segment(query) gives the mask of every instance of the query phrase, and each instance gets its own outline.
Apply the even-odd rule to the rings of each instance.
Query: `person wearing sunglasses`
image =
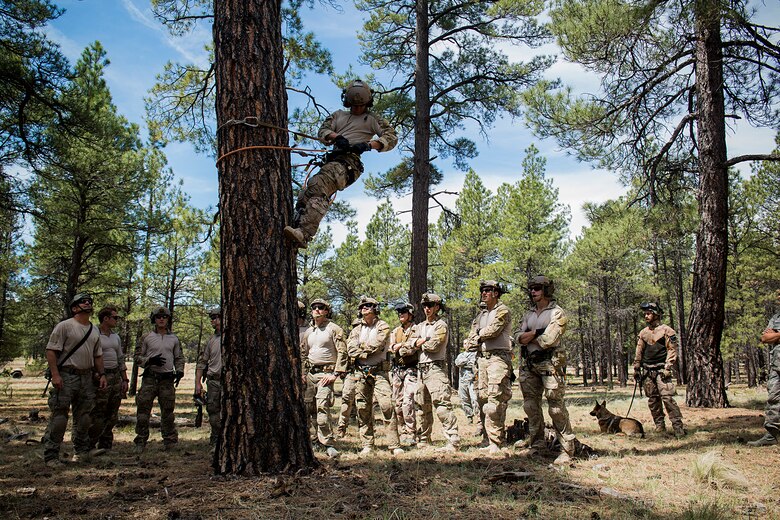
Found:
[[[312,443],[315,449],[324,450],[329,457],[334,458],[339,456],[339,452],[334,446],[334,440],[331,411],[334,401],[334,385],[338,374],[346,372],[347,358],[347,348],[343,329],[330,319],[331,311],[331,304],[323,299],[318,298],[310,302],[312,325],[308,327],[301,338],[300,347],[304,373],[305,392],[304,397],[310,426],[313,426],[315,433],[312,437]]]
[[[561,465],[570,463],[575,455],[576,441],[564,400],[565,390],[566,360],[565,350],[561,347],[560,342],[568,321],[563,309],[558,305],[554,297],[555,286],[552,280],[546,276],[540,275],[528,280],[528,292],[532,307],[524,316],[519,330],[516,334],[516,342],[521,345],[522,359],[519,374],[519,380],[524,402],[523,406],[529,422],[529,434],[527,438],[516,443],[514,447],[521,448],[521,456],[532,456],[537,454],[539,449],[545,448],[544,423],[541,402],[543,396],[547,398],[548,412],[562,449],[560,455],[554,460],[554,464]]]
[[[195,385],[194,398],[203,398],[203,388],[202,383],[205,377],[207,387],[206,398],[206,408],[208,415],[210,427],[210,449],[212,453],[216,446],[220,426],[222,358],[221,343],[221,307],[206,309],[214,331],[214,334],[209,339],[196,364]]]
[[[91,421],[90,412],[94,406],[95,394],[95,385],[93,379],[93,371],[97,372],[99,378],[98,389],[104,389],[107,385],[103,364],[103,355],[98,328],[90,323],[89,318],[93,311],[93,299],[88,293],[75,294],[68,305],[72,317],[62,321],[54,327],[46,347],[46,358],[51,375],[52,386],[48,400],[50,413],[49,420],[43,439],[45,465],[52,467],[61,467],[60,449],[68,423],[68,411],[72,411],[73,419],[71,436],[74,450],[73,462],[82,462],[88,459],[90,450],[89,429]]]
[[[386,435],[388,439],[388,449],[394,456],[403,453],[400,443],[395,409],[392,399],[392,391],[388,375],[390,350],[390,326],[379,318],[380,312],[379,302],[373,298],[362,296],[358,306],[361,316],[361,323],[351,331],[347,343],[348,356],[353,360],[353,371],[348,377],[354,379],[358,426],[363,456],[371,454],[375,448],[373,403],[375,397],[386,421]]]
[[[90,454],[94,456],[101,455],[113,448],[113,429],[117,422],[121,402],[127,395],[129,381],[125,361],[125,354],[122,348],[120,336],[112,330],[118,325],[120,318],[118,308],[112,304],[104,307],[98,312],[100,337],[100,341],[103,354],[104,370],[107,381],[106,389],[98,389],[96,394],[95,405],[91,413],[92,424],[89,431],[90,437]]]
[[[446,452],[457,452],[460,442],[457,418],[454,413],[451,398],[452,392],[446,366],[446,350],[449,336],[447,323],[438,315],[444,308],[444,302],[439,295],[432,293],[423,293],[420,304],[423,308],[426,320],[416,325],[406,346],[398,351],[404,355],[416,351],[420,351],[417,401],[420,413],[417,419],[418,429],[418,448],[423,449],[431,446],[431,437],[433,425],[433,414],[434,410],[441,423],[443,432],[447,442],[439,451]]]
[[[161,433],[163,441],[163,451],[171,450],[178,442],[178,434],[175,422],[175,388],[183,376],[185,361],[179,340],[171,331],[171,312],[166,308],[161,306],[154,309],[150,315],[150,320],[154,327],[154,331],[145,335],[135,355],[135,362],[144,368],[141,387],[136,397],[137,411],[135,446],[135,452],[138,456],[144,452],[149,436],[149,421],[154,400],[157,399],[161,414]]]
[[[410,445],[416,444],[416,420],[415,399],[418,383],[417,377],[418,373],[419,351],[406,356],[400,355],[399,351],[408,341],[413,330],[414,322],[414,306],[410,303],[403,303],[394,307],[400,323],[391,333],[391,349],[393,353],[391,374],[391,383],[396,414],[402,431],[403,443]]]
[[[480,281],[480,300],[486,304],[473,321],[467,341],[469,350],[477,352],[477,378],[476,389],[480,406],[480,418],[484,421],[483,434],[485,445],[482,449],[488,454],[499,454],[505,441],[505,428],[506,410],[512,395],[511,379],[513,370],[512,359],[511,311],[499,298],[506,292],[503,286],[495,280]]]
[[[670,327],[660,322],[662,310],[658,303],[647,302],[640,305],[647,327],[639,331],[634,361],[634,379],[643,387],[654,422],[656,433],[666,432],[664,411],[665,407],[673,427],[675,437],[681,437],[686,434],[680,410],[674,399],[675,391],[672,370],[676,363],[678,343],[675,331]]]

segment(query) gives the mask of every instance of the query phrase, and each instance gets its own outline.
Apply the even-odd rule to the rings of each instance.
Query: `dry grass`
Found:
[[[574,429],[580,439],[600,451],[598,459],[579,461],[567,468],[552,468],[552,455],[526,461],[511,453],[491,458],[479,455],[475,426],[466,424],[459,410],[464,448],[460,453],[443,455],[430,451],[410,451],[396,458],[382,452],[368,459],[359,458],[355,425],[350,426],[350,435],[339,447],[344,455],[337,462],[321,457],[322,466],[309,475],[256,478],[226,478],[213,476],[208,465],[208,422],[200,429],[181,427],[179,449],[164,453],[155,430],[147,452],[140,461],[132,455],[133,430],[130,426],[117,430],[114,452],[87,465],[69,465],[56,473],[42,464],[41,446],[22,439],[4,442],[11,434],[29,432],[28,439],[40,439],[46,424],[23,421],[30,409],[37,408],[48,418],[45,400],[39,396],[44,384],[39,376],[16,380],[0,378],[0,418],[11,419],[0,427],[0,515],[4,518],[276,518],[481,519],[556,518],[613,519],[634,518],[661,519],[780,518],[780,499],[775,488],[780,479],[780,448],[747,448],[743,442],[761,436],[766,390],[731,386],[728,394],[734,408],[719,410],[690,409],[681,406],[690,435],[680,440],[650,432],[646,439],[599,435],[597,423],[588,414],[595,400],[607,399],[609,410],[622,415],[628,407],[632,388],[609,390],[570,386],[567,401]],[[190,365],[179,393],[178,418],[193,418],[194,409],[190,402],[193,369]],[[636,398],[631,413],[649,429],[652,422],[645,402]],[[487,478],[509,471],[534,473],[530,479],[492,482]],[[508,422],[523,416],[518,388],[510,405]],[[121,414],[134,415],[132,401],[124,402]],[[66,441],[64,452],[73,449]]]

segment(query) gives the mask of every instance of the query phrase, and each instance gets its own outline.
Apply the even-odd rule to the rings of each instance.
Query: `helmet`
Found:
[[[354,105],[364,105],[370,108],[373,104],[373,93],[368,84],[358,79],[353,81],[342,91],[341,98],[343,105],[348,108]]]
[[[302,318],[305,319],[306,317],[306,308],[305,304],[300,300],[297,300],[297,304],[298,318]]]
[[[83,300],[87,299],[92,300],[92,297],[90,293],[89,293],[83,292],[85,293],[79,293],[75,295],[74,295],[69,304],[69,307],[73,307],[73,306],[78,304],[81,300]]]
[[[211,307],[206,309],[206,311],[209,317],[211,317],[215,315],[221,317],[221,309],[220,305],[215,307]]]
[[[401,303],[395,306],[395,311],[400,314],[403,313],[407,312],[411,314],[413,314],[415,310],[415,309],[414,305],[408,302],[404,302],[406,303]]]
[[[365,296],[361,296],[358,306],[358,309],[361,310],[365,306],[369,306],[373,308],[377,317],[380,313],[380,305],[377,299]]]
[[[645,302],[640,304],[640,308],[644,311],[648,311],[660,316],[663,312],[661,307],[657,303],[651,302]]]
[[[529,280],[527,286],[529,290],[534,286],[540,285],[543,287],[544,295],[545,297],[549,298],[553,296],[555,289],[554,283],[551,279],[546,276],[542,275],[537,275]]]
[[[438,295],[434,293],[424,293],[421,298],[421,305],[425,306],[425,304],[438,304],[443,307],[443,302],[442,298]]]
[[[310,308],[313,308],[314,305],[324,305],[327,311],[327,315],[330,316],[332,311],[330,302],[320,298],[319,298],[312,300],[310,303]]]
[[[505,287],[501,285],[498,281],[494,280],[482,280],[479,285],[480,293],[487,288],[492,288],[498,290],[499,296],[508,292]]]
[[[170,324],[171,318],[171,313],[167,308],[162,306],[157,306],[150,314],[150,322],[155,325],[155,316],[160,315],[164,315],[168,317]]]

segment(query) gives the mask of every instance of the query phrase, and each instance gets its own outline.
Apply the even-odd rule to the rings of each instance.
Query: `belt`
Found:
[[[432,366],[436,366],[440,368],[443,368],[444,362],[442,361],[433,361],[429,362],[422,362],[418,363],[419,370],[423,373],[429,371]]]
[[[208,374],[207,377],[208,380],[217,381],[221,381],[221,373],[216,373],[214,374]]]
[[[482,357],[489,360],[492,356],[497,356],[501,357],[510,356],[511,358],[511,351],[505,350],[493,350],[489,351],[478,351],[477,354],[478,357]]]
[[[120,372],[120,370],[117,366],[117,368],[110,368],[104,369],[105,374],[116,374]]]
[[[158,373],[147,371],[142,374],[142,378],[151,377],[155,378],[158,381],[164,381],[168,380],[173,381],[175,377],[175,372]]]
[[[69,366],[64,367],[60,367],[58,371],[71,374],[82,375],[92,374],[93,368],[81,369]]]
[[[334,372],[335,368],[335,364],[329,364],[327,365],[313,365],[309,370],[309,374],[326,373],[330,373]]]

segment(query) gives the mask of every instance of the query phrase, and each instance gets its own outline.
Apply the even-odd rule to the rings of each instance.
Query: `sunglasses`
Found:
[[[437,305],[438,305],[438,303],[430,302],[426,302],[428,303],[423,303],[422,306],[426,308],[431,308]]]
[[[483,293],[490,292],[494,292],[495,290],[495,288],[491,287],[488,287],[481,289],[482,294]]]
[[[541,291],[543,290],[543,286],[539,285],[534,285],[536,286],[532,286],[528,289],[531,291]]]
[[[112,315],[109,317],[115,320],[119,320],[123,318],[122,317],[117,315]]]
[[[76,302],[77,305],[86,304],[93,304],[93,300],[90,298],[83,298],[85,299],[81,299]]]
[[[168,315],[160,314],[154,316],[154,319],[159,319],[164,318],[168,319],[169,317]]]
[[[216,314],[211,314],[213,315],[209,315],[210,320],[220,319],[220,315]]]
[[[326,310],[327,308],[327,307],[321,304],[314,304],[316,305],[312,305],[311,308],[313,310]]]
[[[377,307],[373,304],[364,304],[359,307],[359,309],[360,309],[366,308],[373,309]]]

